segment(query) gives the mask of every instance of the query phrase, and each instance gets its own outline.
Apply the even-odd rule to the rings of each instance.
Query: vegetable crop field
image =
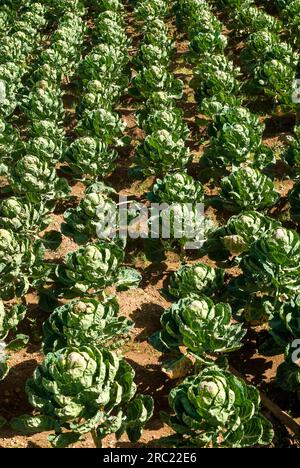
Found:
[[[300,448],[300,66],[300,0],[0,0],[0,448],[260,448]]]

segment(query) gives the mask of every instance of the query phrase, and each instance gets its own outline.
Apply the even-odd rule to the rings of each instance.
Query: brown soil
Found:
[[[140,391],[153,395],[155,402],[155,414],[145,430],[140,442],[134,446],[155,446],[160,438],[171,434],[170,429],[162,424],[159,417],[159,411],[168,409],[167,395],[175,383],[166,378],[160,367],[160,355],[147,342],[148,337],[159,328],[159,320],[163,311],[169,304],[160,291],[172,271],[176,271],[180,265],[179,258],[176,254],[169,254],[165,264],[150,264],[144,257],[142,244],[129,245],[127,261],[140,270],[143,275],[143,282],[140,288],[127,292],[117,293],[121,309],[121,313],[133,319],[136,325],[130,341],[123,346],[123,353],[136,372],[136,380]],[[26,349],[14,353],[10,360],[11,371],[6,379],[0,383],[0,414],[8,419],[32,410],[29,404],[24,390],[26,379],[31,376],[36,366],[42,359],[39,339],[41,322],[47,317],[38,309],[36,296],[31,294],[26,297],[30,311],[29,316],[36,319],[37,323],[30,326],[27,321],[31,337],[30,344]],[[236,368],[255,385],[264,391],[279,404],[283,410],[288,411],[300,422],[300,409],[274,386],[274,377],[277,367],[282,361],[282,356],[266,358],[258,354],[256,338],[265,330],[260,328],[249,331],[249,338],[242,352],[233,356],[231,362]],[[117,190],[137,198],[143,197],[154,181],[150,178],[145,181],[132,181],[128,176],[128,168],[132,162],[134,146],[120,152],[119,166],[116,172],[109,178],[108,183]],[[196,107],[192,91],[186,83],[185,98],[179,104],[184,111],[186,120],[192,131],[192,138],[187,143],[194,152],[196,162],[202,150],[200,143],[204,130],[195,123]],[[32,436],[19,436],[7,427],[0,429],[0,448],[30,448],[49,447],[46,433]],[[275,118],[268,116],[265,143],[275,148],[284,143],[286,135],[292,132],[293,118],[284,116]],[[128,124],[128,132],[135,142],[144,136],[135,125],[134,114],[135,106],[131,99],[125,97],[118,110]],[[184,54],[187,49],[187,42],[182,38],[177,44],[177,54],[172,67],[174,72],[188,83],[191,70],[184,60]],[[76,249],[76,244],[68,238],[64,237],[59,251],[48,253],[47,258],[60,261],[66,253]],[[294,183],[281,177],[280,168],[275,183],[284,202],[280,209],[287,209],[286,195]],[[125,437],[118,442],[111,436],[105,440],[104,447],[133,447]],[[83,193],[83,184],[77,183],[72,186],[72,203],[74,207]],[[74,124],[74,114],[69,97],[66,102],[71,123],[67,130],[71,134]],[[54,215],[53,222],[49,229],[59,229],[62,219],[61,211]],[[73,447],[94,447],[93,441],[89,435]],[[291,445],[292,438],[285,434],[283,438],[277,437],[275,445]],[[227,213],[217,213],[210,207],[210,215],[219,220],[228,218]],[[207,184],[206,191],[208,195],[216,194],[216,187],[212,184]],[[208,259],[204,258],[204,262],[212,264]],[[129,23],[132,24],[132,17],[129,15]],[[129,27],[128,32],[135,31]],[[195,176],[193,167],[191,173]],[[276,209],[272,214],[276,216]],[[234,270],[230,274],[236,274]]]

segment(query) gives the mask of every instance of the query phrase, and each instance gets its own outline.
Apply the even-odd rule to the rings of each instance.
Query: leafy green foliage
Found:
[[[168,28],[163,19],[158,18],[154,18],[150,21],[145,22],[142,32],[143,34],[143,44],[147,44],[160,47],[162,49],[166,50],[170,55],[172,51],[174,46],[173,40],[168,35]]]
[[[255,292],[259,291],[277,297],[284,294],[290,297],[299,293],[300,289],[299,265],[300,253],[300,240],[299,236],[295,231],[279,228],[273,231],[269,231],[252,245],[248,254],[244,256],[240,264],[243,274],[234,281],[234,286],[248,292]]]
[[[4,34],[1,35],[0,58],[0,77],[4,91],[4,98],[0,104],[0,111],[1,115],[8,116],[13,113],[19,103],[19,92],[22,87],[22,79],[28,70],[29,60],[31,55],[37,52],[39,40],[41,39],[41,30],[45,27],[47,22],[46,15],[47,9],[42,5],[37,2],[35,11],[25,10],[13,21],[13,27]]]
[[[163,414],[163,418],[176,433],[174,444],[191,445],[197,447],[230,447],[235,448],[248,447],[256,445],[268,445],[272,441],[273,435],[272,425],[260,412],[260,399],[258,391],[252,386],[247,385],[240,379],[228,372],[217,367],[203,369],[199,374],[187,378],[169,393],[169,403],[173,411],[171,416]]]
[[[242,107],[231,107],[225,106],[221,112],[215,116],[214,121],[209,125],[208,130],[210,138],[210,146],[204,152],[204,161],[207,165],[212,167],[237,166],[247,161],[255,160],[255,156],[259,151],[262,144],[262,134],[264,129],[264,125],[260,123],[259,119],[247,109]]]
[[[94,299],[76,300],[57,308],[43,325],[44,338],[43,343],[43,350],[45,354],[67,347],[74,346],[76,347],[92,343],[97,346],[113,349],[119,347],[122,341],[130,331],[134,325],[132,321],[123,316],[118,316],[119,308],[118,303],[115,297],[104,297],[101,301]]]
[[[25,318],[26,312],[26,307],[21,304],[17,304],[11,307],[6,308],[4,304],[0,299],[0,339],[3,340],[5,339],[10,331],[15,331],[19,323]]]
[[[44,276],[44,267],[42,263],[44,254],[44,249],[40,240],[35,241],[26,236],[17,234],[5,229],[0,229],[0,297],[4,300],[10,300],[17,296],[20,297],[27,293],[31,283]]]
[[[235,10],[239,11],[244,7],[248,8],[253,2],[253,0],[217,0],[217,4],[222,8],[225,8],[226,10],[235,11]]]
[[[185,173],[177,172],[173,174],[167,174],[162,180],[157,178],[156,182],[148,196],[151,201],[161,203],[166,203],[170,204],[175,203],[202,203],[204,198],[204,190],[202,184],[198,181],[195,180],[190,176]]]
[[[20,149],[21,145],[18,132],[11,125],[7,124],[4,120],[0,119],[0,160],[1,158],[0,167],[0,175],[5,175],[9,172],[9,168],[16,154]]]
[[[172,124],[174,114],[174,122],[180,127],[185,128],[180,121],[180,116],[182,116],[182,112],[177,108],[174,100],[172,96],[168,93],[170,92],[162,90],[164,91],[156,91],[151,94],[146,100],[143,104],[143,107],[137,111],[136,115],[136,119],[139,126],[143,128],[148,129],[147,124],[149,118],[152,127],[152,122],[158,121],[159,118],[158,113],[164,114],[166,111],[166,116],[171,116],[166,120],[164,117],[162,120],[163,126]]]
[[[48,200],[62,198],[69,194],[70,189],[66,180],[57,177],[55,168],[43,160],[39,160],[37,156],[27,155],[17,161],[11,169],[9,176],[9,181],[14,192],[19,195],[26,196],[29,202],[36,203],[42,200]]]
[[[223,286],[224,276],[224,270],[217,268],[215,269],[203,263],[197,263],[193,265],[184,265],[176,272],[171,276],[170,285],[168,290],[171,295],[177,298],[183,298],[193,294],[202,294],[211,295],[217,291]]]
[[[2,340],[0,340],[0,381],[5,379],[9,371],[9,368],[7,362],[6,349],[5,351],[6,346],[5,342]]]
[[[237,211],[251,209],[264,210],[271,207],[278,201],[279,197],[272,180],[259,171],[249,167],[241,168],[234,172],[229,176],[221,180],[221,187],[220,198],[224,207],[230,211]]]
[[[287,29],[291,35],[294,43],[299,47],[300,41],[299,27],[300,25],[300,4],[299,0],[293,0],[288,2],[282,12],[282,16],[284,20]]]
[[[273,317],[276,305],[276,300],[272,297],[265,295],[253,295],[250,297],[246,292],[243,296],[239,293],[235,299],[235,303],[237,311],[236,314],[238,316],[243,320],[254,326],[265,324],[270,321]]]
[[[228,220],[227,224],[211,232],[210,236],[206,240],[202,249],[203,254],[207,254],[212,260],[219,261],[224,261],[228,260],[230,256],[240,256],[248,251],[253,243],[265,235],[269,231],[274,230],[281,227],[281,223],[258,212],[254,211],[246,211],[232,217]]]
[[[123,89],[126,84],[125,80],[119,84],[113,81],[109,83],[106,83],[105,80],[101,81],[96,80],[92,80],[87,82],[84,86],[80,102],[77,109],[79,117],[86,110],[95,110],[98,108],[112,109],[116,104],[117,100],[119,99]]]
[[[188,31],[190,42],[189,46],[191,58],[197,61],[202,54],[209,53],[222,53],[227,44],[227,38],[222,33],[222,24],[210,10],[210,8],[206,1],[194,1],[196,2],[182,1],[177,10],[177,23],[181,26],[184,20],[184,16],[186,16],[186,24],[188,24]]]
[[[164,67],[160,65],[151,65],[149,68],[143,67],[138,74],[133,78],[132,82],[133,88],[132,92],[139,97],[145,98],[149,98],[152,93],[162,91],[166,92],[175,99],[180,99],[183,94],[183,82],[175,77]]]
[[[48,353],[43,362],[36,370],[32,378],[27,381],[26,390],[30,404],[41,414],[33,417],[25,415],[12,421],[12,427],[22,433],[39,432],[54,429],[56,433],[50,439],[53,446],[66,446],[78,440],[81,435],[93,431],[94,437],[100,441],[109,434],[116,433],[118,438],[128,429],[128,435],[134,443],[140,435],[143,426],[151,416],[153,411],[153,403],[152,398],[136,394],[136,386],[134,382],[134,371],[128,363],[107,350],[89,346],[65,348],[54,353]],[[67,429],[67,436],[62,431],[63,427]]]
[[[55,82],[59,83],[65,76],[70,76],[76,67],[76,65],[80,59],[80,45],[82,44],[86,27],[81,15],[84,14],[84,9],[80,12],[75,11],[74,6],[74,3],[70,10],[61,15],[60,14],[61,20],[58,27],[51,37],[51,45],[41,52],[39,59],[40,59],[39,68],[36,73],[40,79],[50,79],[51,82],[55,76]]]
[[[152,19],[163,17],[167,14],[168,3],[164,0],[152,0],[148,2],[142,1],[138,2],[135,8],[135,15],[138,20],[144,21],[148,21]]]
[[[165,130],[174,135],[176,135],[177,139],[181,138],[183,140],[187,138],[189,134],[188,126],[184,123],[183,118],[182,111],[179,109],[173,107],[169,110],[164,110],[152,108],[147,115],[143,112],[137,115],[137,122],[139,126],[144,130],[146,134],[150,134],[156,131]]]
[[[86,86],[90,82],[95,82],[93,87],[100,85],[97,83],[108,85],[112,83],[116,86],[126,84],[123,72],[123,69],[126,65],[128,61],[128,56],[120,48],[104,43],[96,46],[78,65],[78,71],[81,79]]]
[[[37,120],[33,121],[29,132],[31,137],[26,144],[26,153],[35,156],[50,163],[55,163],[61,159],[64,153],[66,144],[65,141],[64,129],[56,125],[55,121],[47,120]]]
[[[27,117],[31,120],[47,120],[61,124],[62,124],[64,117],[64,110],[62,101],[60,88],[52,83],[51,83],[44,80],[37,83],[36,85],[23,102],[23,109]]]
[[[185,145],[184,140],[178,138],[173,134],[165,130],[157,130],[145,138],[144,142],[137,147],[136,154],[136,164],[141,168],[144,175],[151,175],[155,174],[158,176],[167,174],[168,172],[181,171],[190,163],[191,157],[188,149]]]
[[[282,42],[277,34],[263,30],[250,35],[241,54],[241,59],[244,64],[253,77],[253,82],[257,89],[262,91],[276,100],[288,105],[292,107],[292,96],[291,89],[296,76],[296,69],[298,61],[298,57],[289,44]]]
[[[300,173],[300,126],[294,126],[294,136],[287,136],[287,145],[283,149],[281,156],[284,162],[290,166],[294,170],[297,175]]]
[[[270,325],[270,329],[269,331],[276,344],[283,352],[290,344],[294,339],[300,339],[300,305],[299,296],[297,296],[286,302],[282,303],[278,303],[274,311],[273,316],[269,323]]]
[[[292,353],[288,347],[285,357],[285,361],[278,366],[276,377],[276,382],[283,391],[295,393],[300,400],[300,372],[299,359],[295,361],[292,358]]]
[[[123,146],[122,135],[126,127],[126,123],[115,113],[102,108],[92,110],[86,109],[82,115],[82,119],[80,120],[76,129],[79,135],[99,137],[104,144],[108,145],[112,144],[116,146]]]
[[[234,351],[242,346],[241,341],[246,332],[240,324],[232,324],[231,308],[228,304],[222,303],[214,304],[212,300],[205,296],[199,296],[193,295],[180,300],[165,311],[161,317],[161,322],[162,330],[157,332],[149,338],[150,343],[157,349],[162,352],[179,351],[179,346],[185,346],[187,349],[187,353],[192,352],[198,359],[206,361],[212,355]]]
[[[89,244],[79,248],[73,252],[67,254],[64,264],[58,266],[56,271],[57,281],[57,286],[63,288],[63,291],[67,294],[83,295],[87,293],[91,290],[100,291],[111,285],[121,288],[128,288],[137,286],[141,279],[140,274],[135,270],[128,268],[121,268],[121,264],[124,259],[124,252],[121,247],[112,241],[99,241],[93,244]]]
[[[66,158],[71,168],[79,177],[91,179],[93,181],[106,176],[114,170],[115,166],[115,161],[117,157],[117,153],[106,145],[100,138],[91,136],[81,137],[75,140],[70,146],[66,154]]]
[[[202,61],[195,67],[193,78],[190,83],[190,86],[196,91],[196,99],[199,105],[199,110],[206,115],[212,116],[220,110],[221,105],[230,104],[232,103],[233,96],[239,95],[241,84],[239,80],[240,76],[240,69],[235,67],[232,61],[221,55],[204,54]],[[242,100],[236,97],[236,105],[239,105]]]
[[[96,237],[96,235],[103,237],[108,237],[112,233],[107,231],[107,236],[105,236],[105,231],[101,232],[101,227],[105,228],[104,224],[107,224],[111,218],[113,228],[117,223],[117,204],[109,198],[109,194],[114,192],[113,189],[104,186],[103,184],[98,183],[90,186],[86,189],[85,194],[76,208],[71,208],[65,211],[64,216],[64,222],[61,227],[63,234],[72,237],[78,244],[82,244]]]
[[[174,203],[164,208],[158,213],[153,214],[149,219],[149,223],[153,232],[157,235],[157,229],[159,223],[159,229],[160,239],[165,250],[172,250],[180,252],[181,258],[185,258],[184,250],[200,248],[204,240],[214,228],[214,224],[210,218],[204,216],[201,205],[189,203]]]
[[[168,50],[157,45],[145,43],[140,46],[137,56],[133,58],[133,64],[136,70],[140,70],[144,68],[148,68],[153,65],[155,65],[163,67],[167,67],[169,63],[169,59],[170,59]]]
[[[101,15],[96,23],[96,29],[95,33],[97,34],[98,40],[106,44],[114,46],[123,50],[127,51],[130,45],[131,41],[129,37],[126,34],[123,27],[117,22],[110,18],[106,17],[101,17]]]
[[[283,27],[281,21],[277,18],[256,7],[255,5],[251,5],[252,0],[243,0],[241,5],[236,9],[234,9],[231,15],[233,22],[232,20],[231,26],[235,29],[249,33],[258,32],[263,30],[275,33],[280,33]]]
[[[0,203],[0,226],[5,229],[26,233],[35,233],[43,230],[51,223],[51,218],[49,215],[49,210],[42,201],[37,204],[33,204],[21,198],[14,197],[10,197],[1,201]]]

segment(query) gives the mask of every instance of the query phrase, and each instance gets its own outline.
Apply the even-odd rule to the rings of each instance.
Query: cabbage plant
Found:
[[[251,114],[249,110],[243,107],[233,107],[225,106],[220,113],[216,114],[213,122],[209,125],[208,130],[210,138],[210,146],[204,150],[204,162],[213,168],[232,166],[237,166],[248,161],[252,161],[260,150],[262,143],[262,134],[265,126],[261,123],[256,115]]]
[[[135,324],[124,316],[119,315],[119,307],[116,297],[104,297],[100,300],[91,298],[71,301],[64,305],[55,309],[48,319],[43,323],[43,351],[45,355],[63,348],[72,346],[76,347],[91,344],[109,349],[117,349]]]
[[[258,91],[262,91],[274,98],[276,102],[281,102],[284,104],[292,105],[292,95],[291,91],[296,75],[296,70],[298,62],[298,58],[291,45],[281,41],[278,35],[270,31],[264,30],[252,33],[246,42],[246,45],[241,54],[241,59],[244,65],[252,76],[254,86]]]
[[[5,340],[10,332],[15,331],[20,322],[25,318],[26,312],[26,307],[22,304],[16,304],[12,306],[6,307],[2,300],[0,300],[0,340]]]
[[[168,292],[175,298],[184,298],[192,294],[207,295],[212,295],[222,288],[224,280],[224,270],[218,268],[214,268],[203,263],[200,262],[192,265],[184,265],[180,267],[178,271],[171,276]]]
[[[298,61],[297,55],[293,50],[292,46],[284,42],[281,42],[280,37],[272,32],[265,30],[261,30],[250,35],[246,42],[246,44],[241,54],[241,59],[245,66],[246,66],[250,73],[257,73],[268,61],[277,60],[284,62],[293,69],[296,65]]]
[[[204,244],[202,248],[202,253],[209,256],[212,260],[219,261],[227,261],[231,257],[240,257],[249,251],[252,244],[263,236],[269,231],[273,231],[281,227],[281,223],[256,211],[244,211],[237,215],[230,218],[226,224],[211,232]]]
[[[91,432],[97,447],[101,447],[102,439],[110,434],[115,434],[118,439],[125,431],[132,442],[136,442],[140,438],[143,427],[153,414],[153,399],[149,396],[136,394],[135,374],[133,369],[126,361],[110,351],[90,346],[68,347],[46,355],[42,364],[38,366],[33,375],[26,383],[26,391],[30,403],[37,412],[35,416],[26,415],[13,419],[11,423],[13,430],[24,434],[39,433],[45,431],[55,431],[47,438],[53,447],[65,447],[76,442],[85,434]]]
[[[15,297],[21,297],[28,292],[30,286],[35,280],[42,279],[45,273],[43,264],[44,248],[39,240],[35,241],[24,235],[15,233],[12,231],[4,229],[0,229],[0,297],[4,300],[11,300]]]
[[[137,148],[135,161],[137,165],[142,171],[144,175],[155,175],[159,176],[164,175],[170,172],[180,171],[184,170],[191,160],[191,156],[188,149],[185,145],[185,141],[176,137],[177,136],[165,130],[157,130],[146,137],[144,141]]]
[[[195,180],[190,176],[183,172],[177,172],[173,174],[168,174],[162,179],[157,179],[153,187],[151,192],[148,193],[148,198],[154,202],[171,204],[174,203],[203,203],[204,199],[204,189],[201,182]]]
[[[117,47],[105,43],[101,43],[93,48],[93,50],[88,54],[85,57],[78,65],[78,73],[84,85],[88,85],[89,82],[98,82],[103,83],[108,86],[112,83],[119,85],[125,84],[123,70],[128,61],[128,55],[124,53],[124,51]]]
[[[142,29],[143,38],[142,45],[145,44],[156,46],[168,52],[170,56],[174,47],[174,43],[172,39],[168,34],[168,27],[162,18],[154,18],[149,21],[145,22],[144,26]]]
[[[23,106],[23,110],[29,120],[47,120],[62,124],[64,119],[64,109],[62,101],[60,88],[58,86],[44,80],[37,83],[35,87],[23,101],[22,106]]]
[[[244,381],[230,373],[215,366],[202,370],[199,374],[188,377],[169,393],[169,404],[172,411],[171,415],[163,413],[161,418],[175,431],[175,436],[170,439],[175,446],[244,448],[259,445],[269,445],[272,441],[274,435],[271,423],[260,413],[260,398],[258,390],[254,386],[247,385]]]
[[[287,145],[285,145],[282,151],[281,156],[284,162],[289,165],[298,176],[300,172],[300,125],[294,127],[294,131],[292,136],[287,136]]]
[[[260,291],[256,294],[252,294],[250,297],[246,291],[243,295],[239,290],[237,295],[231,295],[231,303],[236,313],[237,318],[238,317],[252,326],[256,326],[265,325],[273,319],[277,305],[277,300],[273,297],[269,295],[260,295]]]
[[[131,39],[127,35],[122,25],[119,24],[111,18],[99,16],[98,20],[96,22],[95,35],[96,33],[97,40],[101,42],[115,47],[127,52],[128,48],[129,48],[131,43]]]
[[[56,273],[56,277],[57,287],[63,292],[68,295],[83,295],[87,294],[93,289],[95,292],[104,290],[108,286],[114,285],[119,289],[126,289],[131,287],[135,287],[139,284],[141,277],[137,271],[131,268],[126,268],[121,266],[124,259],[124,252],[122,248],[113,241],[96,241],[98,242],[88,244],[66,255],[64,263],[57,266]]]
[[[281,21],[277,18],[256,7],[255,5],[251,5],[252,0],[243,0],[238,8],[234,9],[231,15],[232,20],[231,25],[234,29],[239,31],[249,33],[258,32],[264,30],[278,34],[283,29],[283,25]]]
[[[141,21],[148,21],[157,18],[162,18],[166,15],[168,7],[168,2],[165,0],[151,0],[146,2],[142,1],[138,1],[134,12],[137,19]]]
[[[29,131],[30,138],[26,144],[26,153],[32,155],[53,164],[62,159],[66,146],[64,129],[57,125],[54,121],[48,120],[34,120],[31,124]]]
[[[190,85],[195,91],[195,96],[199,106],[199,110],[206,115],[213,116],[223,106],[232,102],[233,96],[236,96],[240,93],[241,84],[240,79],[240,69],[234,66],[233,62],[229,60],[221,54],[212,54],[206,53],[202,61],[196,65]],[[242,98],[235,97],[236,101],[236,105],[240,105]]]
[[[147,123],[148,119],[150,119],[152,127],[152,122],[156,121],[160,118],[162,122],[168,122],[169,119],[171,123],[173,119],[173,115],[177,114],[178,118],[178,123],[180,115],[183,116],[182,111],[176,107],[176,103],[173,98],[168,91],[155,91],[147,98],[143,104],[143,107],[136,112],[136,120],[139,126],[144,128],[148,130]],[[160,117],[159,112],[164,115],[168,117],[166,121],[166,117]],[[177,121],[177,117],[175,117],[175,122]],[[166,123],[164,123],[165,128]]]
[[[111,82],[107,83],[103,80],[104,81],[95,80],[89,81],[84,85],[82,93],[80,102],[78,106],[77,112],[80,117],[85,110],[95,110],[98,108],[104,108],[110,110],[117,105],[117,101],[119,100],[124,89],[127,84],[124,78],[122,83],[118,83],[114,78]]]
[[[164,48],[157,45],[142,43],[139,49],[137,56],[133,58],[133,64],[136,70],[140,70],[144,68],[147,68],[153,65],[161,66],[163,67],[167,67],[170,59],[169,55],[169,51]]]
[[[66,180],[57,177],[55,168],[45,161],[41,160],[36,156],[27,155],[19,159],[12,167],[9,176],[9,182],[14,192],[19,195],[25,196],[29,202],[36,203],[40,202],[42,200],[51,200],[66,197],[69,193],[70,188]]]
[[[144,67],[140,71],[132,80],[133,88],[132,92],[139,97],[141,97],[144,99],[149,98],[153,92],[165,91],[166,92],[175,99],[180,99],[183,94],[183,82],[172,75],[165,67],[158,65],[152,65],[148,68]]]
[[[196,14],[189,15],[189,25],[188,30],[190,41],[189,47],[191,58],[198,62],[199,57],[206,53],[222,53],[227,45],[227,38],[222,33],[223,25],[211,11],[200,4],[196,13]]]
[[[66,153],[66,159],[72,170],[79,178],[95,181],[103,178],[111,173],[115,168],[115,161],[118,155],[115,151],[111,149],[99,138],[95,136],[86,136],[75,139],[71,144]]]
[[[192,296],[181,299],[164,312],[160,319],[162,329],[151,336],[149,340],[153,347],[164,353],[171,352],[175,352],[180,353],[180,347],[184,346],[186,349],[185,353],[192,353],[196,358],[208,363],[212,363],[211,357],[223,353],[227,353],[236,350],[242,346],[242,339],[246,333],[241,324],[233,324],[231,308],[229,304],[221,303],[215,304],[212,300],[205,296],[190,295]]]
[[[214,228],[214,224],[210,218],[203,215],[201,206],[191,203],[174,203],[165,207],[158,212],[152,212],[149,220],[149,224],[151,228],[151,232],[155,234],[154,239],[159,237],[164,251],[179,251],[182,261],[186,256],[186,250],[191,249],[199,249],[202,245],[205,239]]]
[[[300,4],[299,0],[293,0],[286,3],[284,10],[283,8],[282,14],[286,27],[292,37],[293,42],[299,47],[300,41],[299,27],[300,25]]]
[[[22,144],[18,132],[10,125],[0,118],[0,171],[0,175],[4,176],[8,174],[9,168],[18,152],[18,151],[22,149]]]
[[[166,109],[166,110],[152,108],[147,114],[144,111],[137,115],[137,122],[139,126],[144,130],[146,134],[150,134],[156,131],[165,130],[174,135],[177,139],[181,139],[185,140],[189,134],[189,130],[186,124],[183,119],[182,111],[176,108],[172,107],[170,110]]]
[[[119,117],[118,114],[102,108],[92,110],[86,109],[83,113],[76,129],[79,135],[95,137],[99,138],[105,144],[110,145],[123,146],[122,135],[126,127],[126,122]]]
[[[300,364],[299,359],[293,361],[292,354],[292,350],[288,347],[285,354],[285,359],[283,363],[281,363],[277,369],[276,378],[276,383],[282,390],[296,394],[297,397],[300,401]]]
[[[250,167],[240,168],[227,177],[222,179],[220,183],[221,187],[220,198],[224,207],[230,211],[240,211],[250,209],[265,210],[273,206],[279,199],[279,194],[275,189],[274,183],[269,178],[259,171]]]
[[[243,257],[240,264],[243,273],[233,283],[234,287],[249,292],[261,292],[277,298],[283,295],[290,297],[300,292],[300,275],[299,271],[300,251],[300,239],[298,233],[292,230],[281,228],[269,231],[255,242],[251,246],[248,254]]]
[[[10,197],[0,201],[0,227],[6,229],[16,232],[31,233],[36,233],[45,229],[51,223],[51,218],[48,207],[42,202],[35,204],[28,202],[27,200],[20,197]]]
[[[98,183],[92,185],[86,189],[84,196],[77,207],[66,210],[64,214],[64,222],[61,226],[62,234],[72,237],[79,245],[93,239],[101,234],[102,237],[108,237],[112,234],[111,230],[106,233],[105,228],[111,219],[111,227],[116,229],[119,225],[118,220],[118,215],[117,205],[108,195],[114,191]]]
[[[282,303],[278,303],[274,311],[273,316],[269,323],[270,325],[269,333],[275,342],[278,347],[284,352],[288,345],[295,339],[300,339],[300,305],[299,296],[294,297],[296,298],[292,298],[288,301]]]

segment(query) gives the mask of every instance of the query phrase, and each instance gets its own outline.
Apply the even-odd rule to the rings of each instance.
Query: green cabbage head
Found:
[[[79,347],[68,347],[52,353],[48,353],[43,362],[35,371],[32,378],[27,381],[26,390],[30,403],[39,414],[35,416],[29,416],[25,415],[12,421],[12,426],[16,431],[28,434],[54,430],[54,434],[48,438],[52,445],[58,447],[63,447],[78,441],[82,435],[91,431],[96,443],[100,445],[103,438],[109,434],[115,433],[119,438],[125,431],[132,441],[138,441],[143,427],[152,414],[153,408],[153,402],[151,397],[136,394],[136,385],[134,381],[135,372],[128,363],[110,351],[92,346],[81,346]]]
[[[89,343],[109,349],[113,349],[119,347],[122,340],[127,335],[134,325],[132,321],[123,316],[119,316],[119,306],[115,297],[104,297],[101,301],[91,298],[71,301],[64,305],[55,309],[47,321],[43,325],[44,339],[43,351],[46,354],[68,346],[75,346],[88,345]]]
[[[239,448],[270,444],[274,435],[271,423],[260,413],[260,398],[258,390],[254,387],[249,385],[226,370],[214,366],[203,370],[198,374],[187,378],[169,393],[169,403],[172,410],[172,415],[162,414],[163,420],[177,433],[172,439],[175,445],[199,447],[208,447]]]

